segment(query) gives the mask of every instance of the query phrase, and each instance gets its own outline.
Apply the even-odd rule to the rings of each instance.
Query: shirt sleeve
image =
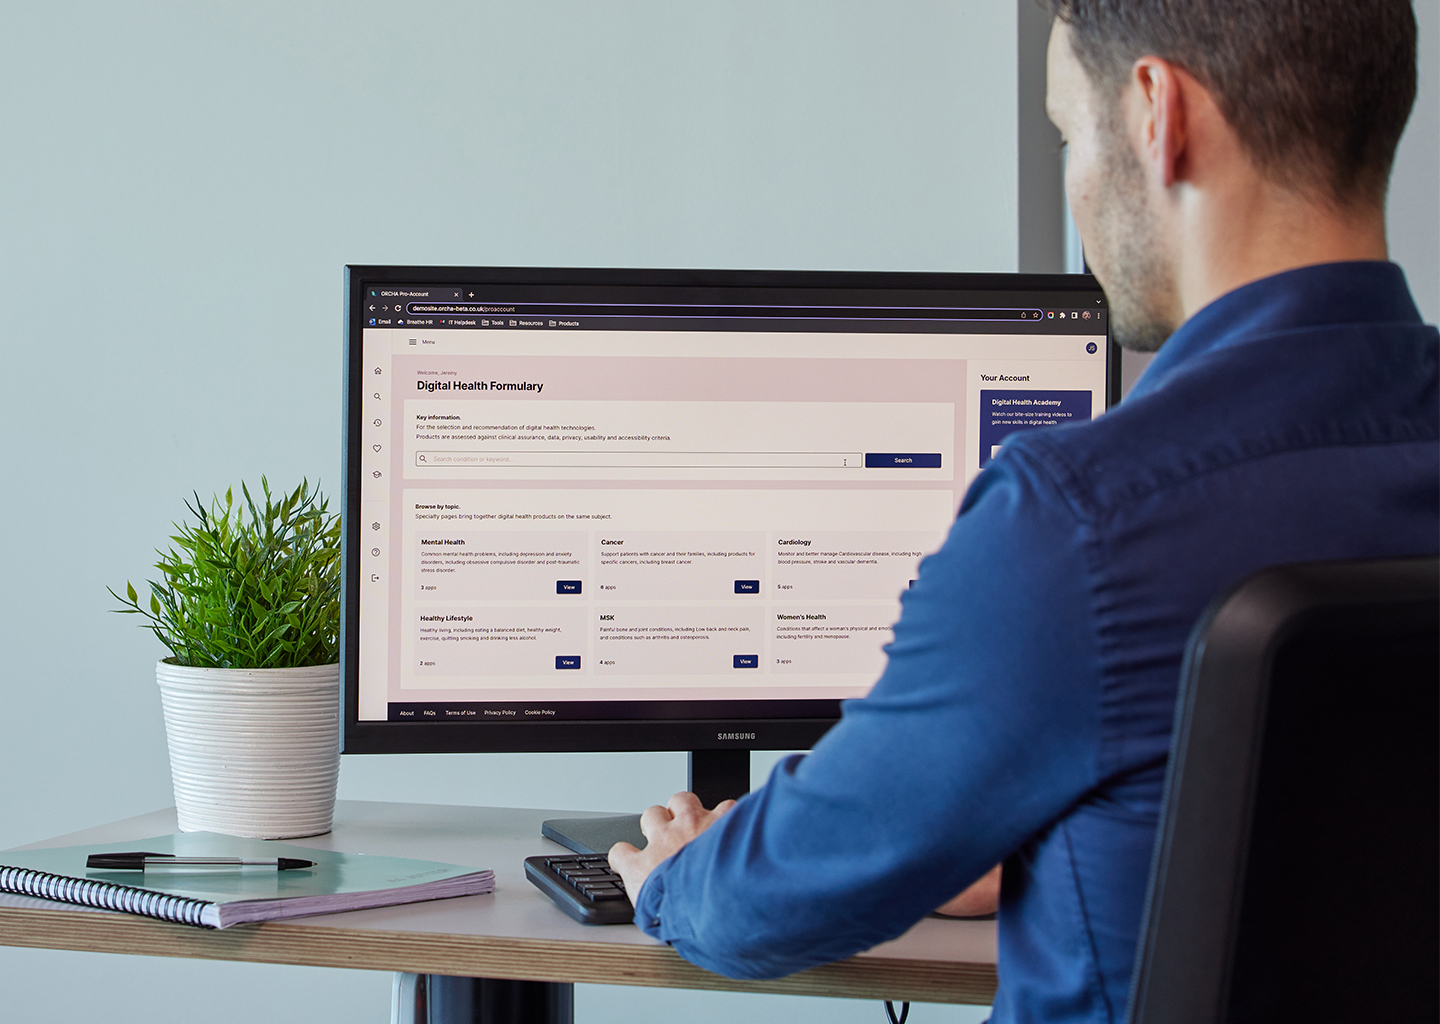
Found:
[[[942,549],[923,560],[916,583],[904,594],[886,669],[868,697],[845,703],[842,720],[808,754],[781,761],[768,781],[695,841],[657,868],[639,892],[635,920],[643,929],[707,970],[738,978],[772,978],[854,954],[896,936],[977,879],[1064,812],[1095,784],[1100,728],[1097,643],[1092,626],[1086,526],[1039,463],[1016,444],[976,479]]]

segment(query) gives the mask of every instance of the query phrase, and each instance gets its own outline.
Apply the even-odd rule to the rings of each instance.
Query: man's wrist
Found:
[[[663,897],[663,880],[658,880],[657,876],[666,862],[662,862],[643,876],[639,884],[639,889],[630,893],[634,912],[634,923],[652,937],[659,938],[658,930],[660,926],[660,907]]]

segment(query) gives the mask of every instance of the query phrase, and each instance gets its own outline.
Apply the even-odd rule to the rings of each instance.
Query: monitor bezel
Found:
[[[581,286],[645,288],[871,290],[975,293],[1021,291],[1055,295],[1055,299],[1039,305],[1060,305],[1067,296],[1083,293],[1109,310],[1099,284],[1089,275],[850,271],[770,271],[349,265],[345,266],[342,419],[342,577],[340,650],[342,751],[348,753],[575,752],[703,750],[737,748],[765,750],[808,749],[839,719],[839,700],[833,702],[835,714],[812,718],[670,719],[484,723],[396,723],[359,720],[358,629],[360,515],[360,389],[352,385],[362,377],[363,289],[372,285],[454,285]],[[1106,409],[1120,400],[1120,349],[1111,336],[1106,318]]]

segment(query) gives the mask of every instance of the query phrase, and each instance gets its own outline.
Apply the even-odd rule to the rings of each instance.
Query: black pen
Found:
[[[257,867],[274,869],[281,871],[312,867],[316,862],[301,859],[285,858],[191,857],[149,852],[121,852],[90,855],[87,859],[87,868],[94,869],[143,871],[148,868],[163,867],[189,867],[193,866],[231,868]]]

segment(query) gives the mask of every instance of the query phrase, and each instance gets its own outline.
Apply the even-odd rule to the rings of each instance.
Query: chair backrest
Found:
[[[1254,574],[1212,605],[1192,633],[1181,679],[1170,765],[1129,1007],[1131,1024],[1276,1021],[1440,1020],[1440,560],[1429,558],[1283,565]]]

